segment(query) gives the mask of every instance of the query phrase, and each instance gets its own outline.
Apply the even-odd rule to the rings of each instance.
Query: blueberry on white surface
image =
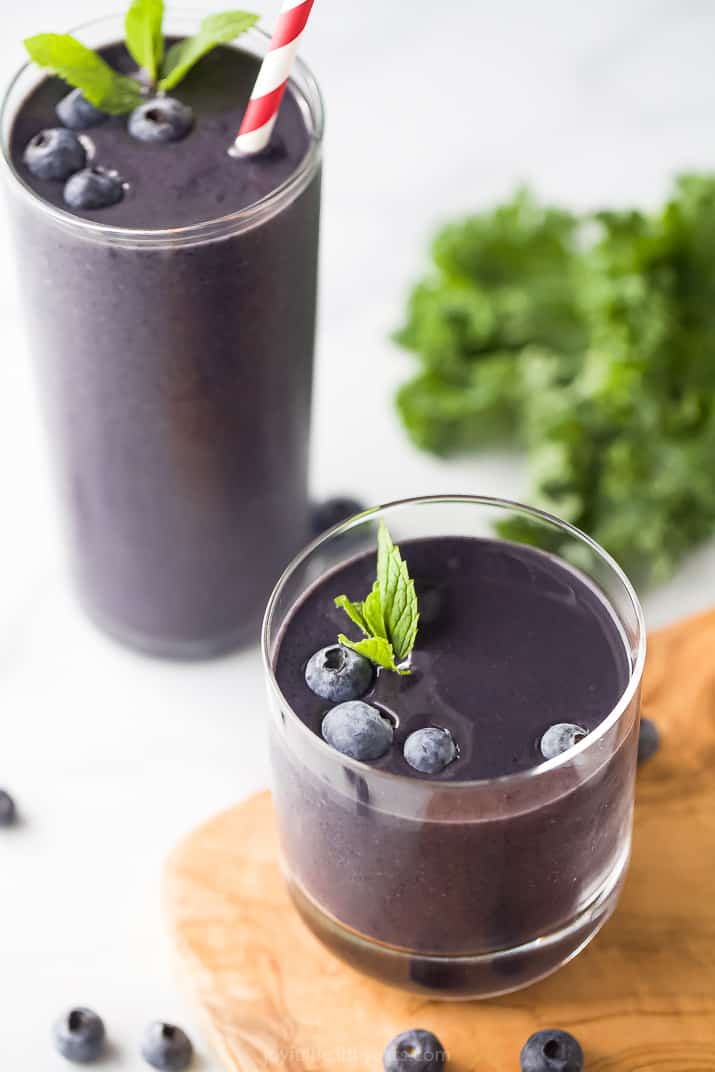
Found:
[[[160,1022],[154,1022],[147,1028],[142,1045],[142,1055],[149,1065],[161,1072],[178,1072],[189,1067],[193,1058],[193,1047],[191,1041],[183,1030],[177,1026]]]
[[[342,703],[331,709],[324,718],[322,724],[322,736],[329,745],[342,754],[354,759],[366,762],[377,759],[386,753],[392,744],[394,733],[392,725],[377,709],[359,700]]]
[[[521,1072],[583,1072],[583,1052],[577,1040],[567,1032],[557,1029],[547,1029],[535,1033],[527,1041],[521,1051],[520,1064]]]
[[[652,757],[658,750],[660,746],[660,733],[655,723],[650,719],[641,716],[639,731],[638,750],[638,765],[642,764]]]
[[[346,497],[333,497],[313,506],[312,523],[313,533],[317,536],[355,515],[360,513],[365,509],[364,505],[354,498]]]
[[[445,1065],[446,1053],[439,1039],[431,1032],[421,1029],[411,1029],[396,1036],[386,1047],[383,1056],[384,1072],[434,1072]]]
[[[63,128],[49,128],[41,131],[30,139],[24,151],[23,161],[33,175],[43,179],[65,180],[71,175],[85,166],[87,159],[87,152],[76,134]]]
[[[190,107],[172,97],[155,97],[143,102],[130,113],[128,127],[130,135],[139,140],[147,142],[162,143],[180,140],[188,134],[193,125],[193,113]]]
[[[99,125],[107,120],[109,116],[94,105],[85,97],[79,89],[74,89],[58,102],[55,109],[57,117],[64,126],[72,130],[83,130]]]
[[[17,816],[16,805],[11,795],[5,789],[0,789],[0,827],[12,825],[16,820]]]
[[[351,649],[341,644],[335,644],[317,651],[308,661],[305,672],[305,679],[308,686],[319,697],[335,703],[361,698],[369,689],[374,679],[374,665],[367,659]]]
[[[405,741],[403,751],[405,759],[409,765],[420,772],[433,774],[442,772],[457,756],[457,749],[451,733],[446,729],[435,727],[427,727],[417,730],[410,734]]]
[[[89,167],[81,170],[72,175],[66,182],[63,194],[64,202],[71,208],[83,210],[99,209],[111,206],[117,203],[122,199],[124,192],[121,180],[116,174],[97,167]]]
[[[63,1057],[72,1062],[87,1063],[97,1060],[103,1054],[105,1042],[105,1029],[102,1019],[91,1009],[84,1007],[78,1007],[70,1010],[55,1023],[53,1033],[56,1048]]]
[[[556,723],[547,729],[540,741],[540,751],[545,760],[552,759],[570,749],[587,735],[588,731],[576,724],[564,723]]]

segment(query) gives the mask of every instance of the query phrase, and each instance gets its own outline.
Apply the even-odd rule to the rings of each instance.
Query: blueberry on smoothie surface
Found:
[[[557,1029],[546,1029],[534,1033],[523,1046],[520,1057],[520,1072],[582,1072],[584,1059],[582,1049],[577,1040],[570,1033]]]
[[[40,131],[29,140],[24,152],[23,161],[32,174],[39,178],[61,181],[83,168],[87,161],[87,151],[76,134],[63,128],[53,128]]]
[[[105,1041],[105,1028],[102,1019],[91,1009],[84,1007],[77,1007],[70,1010],[55,1023],[53,1033],[56,1048],[63,1057],[71,1062],[86,1063],[95,1061],[104,1053]]]
[[[63,126],[72,130],[83,130],[92,128],[105,122],[109,117],[107,113],[102,111],[92,104],[82,93],[79,89],[74,89],[59,101],[55,108],[56,114]]]
[[[141,141],[156,143],[163,143],[177,141],[185,137],[192,128],[194,121],[192,108],[173,97],[158,96],[143,102],[132,111],[128,120],[128,130],[131,136]]]
[[[556,723],[547,729],[541,738],[539,748],[544,759],[550,760],[572,748],[587,735],[588,731],[582,727],[572,723]]]
[[[168,1023],[154,1022],[146,1029],[141,1051],[143,1056],[147,1063],[160,1072],[181,1072],[191,1064],[193,1057],[193,1046],[190,1039],[180,1027]]]
[[[444,1066],[446,1062],[446,1052],[441,1042],[432,1032],[422,1029],[410,1029],[396,1036],[386,1047],[383,1056],[384,1072],[429,1072]]]
[[[341,644],[336,644],[324,648],[314,654],[307,663],[305,674],[306,684],[318,696],[334,703],[359,699],[368,691],[372,684],[375,676],[373,665],[370,661],[351,649]]]
[[[405,759],[410,766],[421,773],[437,774],[442,772],[457,756],[457,748],[454,740],[449,730],[437,727],[426,727],[414,731],[406,739],[403,750]]]
[[[115,174],[98,167],[89,167],[75,173],[68,179],[64,189],[63,197],[67,206],[79,210],[100,209],[117,204],[122,198],[124,194],[124,188],[121,179]]]
[[[388,751],[393,741],[394,731],[391,723],[381,713],[378,709],[359,700],[341,703],[329,711],[323,720],[321,729],[324,740],[333,748],[342,754],[354,759],[366,762],[380,758]]]

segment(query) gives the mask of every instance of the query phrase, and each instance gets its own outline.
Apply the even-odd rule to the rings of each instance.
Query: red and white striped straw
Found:
[[[241,155],[252,155],[260,152],[267,147],[274,127],[303,31],[315,0],[284,0],[276,29],[263,62],[244,117],[234,145],[235,151]]]

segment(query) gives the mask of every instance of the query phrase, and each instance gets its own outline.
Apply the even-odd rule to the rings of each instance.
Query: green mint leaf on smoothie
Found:
[[[392,645],[385,639],[381,637],[372,637],[356,642],[349,639],[344,634],[340,634],[338,639],[341,644],[352,649],[377,665],[389,670],[405,675],[411,671],[397,666]]]
[[[125,16],[125,37],[127,49],[139,67],[146,71],[152,84],[155,82],[162,62],[164,46],[162,28],[164,9],[163,0],[133,0]]]
[[[199,31],[196,35],[178,41],[168,51],[162,64],[159,89],[163,91],[171,89],[177,85],[194,65],[207,53],[219,45],[229,43],[244,33],[258,22],[258,15],[240,11],[230,11],[208,16],[202,20]]]
[[[118,115],[128,113],[142,101],[141,86],[133,79],[116,72],[95,52],[82,44],[70,35],[62,34],[39,34],[24,40],[25,47],[30,57],[38,66],[48,69],[72,86],[80,90],[90,103],[105,112]]]
[[[409,576],[407,565],[402,558],[398,547],[393,544],[386,526],[382,522],[378,534],[377,580],[384,616],[385,634],[391,641],[398,661],[403,661],[409,656],[415,644],[419,616],[417,599],[414,582]]]
[[[369,635],[369,630],[362,611],[363,604],[350,601],[344,594],[335,599],[335,603],[336,607],[343,609],[348,616],[361,630],[366,636]]]
[[[410,673],[409,669],[401,667],[413,650],[417,634],[419,611],[414,581],[410,578],[406,562],[402,558],[398,547],[394,544],[383,521],[378,532],[377,578],[370,593],[362,602],[356,603],[341,595],[335,599],[335,605],[343,610],[364,635],[366,639],[359,641],[351,641],[341,633],[339,641],[383,667],[401,673]]]

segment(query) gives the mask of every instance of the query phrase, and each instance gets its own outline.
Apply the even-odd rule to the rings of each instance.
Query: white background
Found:
[[[448,464],[419,454],[408,444],[394,417],[390,396],[411,365],[386,339],[399,319],[408,283],[420,272],[429,235],[438,221],[506,196],[518,180],[528,179],[542,194],[578,206],[652,202],[663,195],[674,170],[715,167],[715,7],[707,0],[603,0],[597,5],[522,0],[428,0],[318,0],[303,50],[321,80],[328,106],[321,316],[313,461],[314,487],[318,493],[351,492],[370,502],[425,492],[484,492],[523,497],[528,488],[519,462],[498,454]],[[257,652],[201,666],[166,665],[126,653],[98,634],[79,616],[62,572],[56,519],[13,274],[4,216],[0,220],[0,489],[0,782],[15,793],[25,819],[17,831],[0,832],[0,1066],[4,1072],[45,1072],[66,1067],[47,1042],[49,1023],[67,1005],[87,1002],[104,1015],[116,1048],[107,1068],[141,1069],[136,1047],[144,1024],[152,1018],[174,1019],[188,1027],[203,1054],[198,1028],[171,975],[159,911],[159,881],[164,855],[191,826],[265,784],[264,697]],[[96,0],[29,0],[1,6],[0,73],[6,79],[21,58],[20,39],[31,32],[57,30],[98,13]],[[662,623],[715,601],[715,546],[691,558],[671,584],[645,599],[650,625]],[[270,28],[279,3],[258,4]],[[344,427],[363,427],[363,435],[345,434]],[[198,1067],[216,1068],[207,1055]]]

